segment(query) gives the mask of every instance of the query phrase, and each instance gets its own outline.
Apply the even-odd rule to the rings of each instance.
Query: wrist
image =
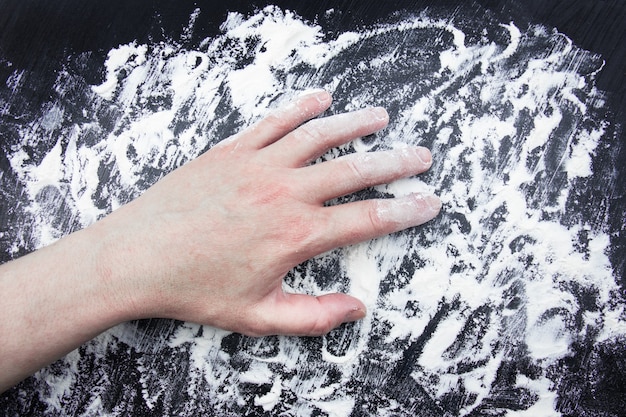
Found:
[[[145,274],[140,271],[137,260],[133,258],[134,251],[128,241],[128,237],[116,227],[112,219],[106,218],[75,234],[71,237],[80,240],[81,247],[88,248],[85,254],[85,273],[93,278],[93,287],[92,292],[98,293],[99,308],[105,310],[109,321],[115,324],[135,319],[145,318],[148,314],[145,310],[145,304],[142,300],[141,285],[137,282],[139,277]]]
[[[80,325],[86,329],[94,329],[96,334],[131,318],[132,309],[125,294],[121,279],[106,259],[109,250],[106,246],[106,241],[96,228],[90,228],[72,233],[44,250],[49,252],[47,256],[64,257],[71,265],[65,265],[60,269],[59,274],[66,273],[65,277],[59,278],[67,280],[60,288],[66,288],[69,293],[67,303],[74,305],[75,317],[83,321]]]
[[[0,292],[6,301],[0,305],[0,382],[0,391],[59,358],[101,333],[127,319],[131,310],[121,298],[118,285],[107,279],[100,266],[102,247],[93,231],[79,231],[63,238],[55,243],[0,267]]]
[[[101,220],[78,233],[92,249],[87,254],[90,258],[89,267],[93,270],[104,295],[102,300],[114,314],[118,322],[155,317],[170,317],[168,305],[173,290],[170,277],[176,274],[166,259],[170,255],[171,241],[154,232],[161,226],[155,224],[154,219],[159,216],[142,208],[146,205],[139,204],[143,197],[120,208]]]

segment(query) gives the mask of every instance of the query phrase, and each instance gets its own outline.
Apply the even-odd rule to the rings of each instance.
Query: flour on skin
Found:
[[[359,198],[401,196],[425,190],[439,194],[444,204],[441,217],[426,225],[319,256],[293,270],[284,284],[294,291],[316,294],[345,290],[367,303],[369,317],[316,340],[282,337],[252,339],[188,323],[157,330],[155,340],[136,323],[123,324],[90,342],[85,361],[125,344],[141,352],[167,350],[186,363],[183,393],[190,401],[180,415],[195,415],[200,405],[227,413],[253,409],[287,415],[354,415],[365,402],[373,415],[407,414],[412,406],[395,385],[401,370],[409,375],[406,383],[421,387],[421,398],[434,415],[467,415],[485,408],[503,388],[497,373],[516,360],[526,364],[504,388],[521,396],[503,416],[557,415],[558,377],[553,366],[572,353],[572,344],[594,337],[598,343],[623,337],[626,331],[616,280],[607,254],[611,247],[606,229],[571,216],[570,207],[593,174],[593,155],[611,127],[603,118],[604,96],[593,83],[603,64],[600,58],[575,46],[566,36],[540,26],[521,27],[489,17],[478,23],[458,16],[406,15],[400,20],[357,31],[328,35],[322,27],[273,6],[247,16],[232,12],[221,27],[222,34],[203,40],[198,50],[185,50],[177,42],[121,45],[108,53],[103,84],[75,89],[80,77],[61,77],[57,89],[84,96],[83,118],[71,118],[70,103],[51,103],[36,123],[19,127],[25,144],[55,141],[43,159],[34,161],[23,148],[16,147],[8,158],[27,190],[32,204],[25,208],[36,222],[29,247],[41,247],[71,231],[86,226],[135,197],[165,174],[255,121],[282,102],[310,88],[324,88],[334,93],[333,113],[377,104],[389,108],[391,123],[384,132],[327,153],[319,162],[350,152],[364,152],[420,144],[432,149],[435,161],[429,173],[328,202],[332,205]],[[140,370],[145,403],[153,406],[182,380],[174,368],[158,366],[147,355]],[[53,380],[48,368],[35,377],[54,386],[42,398],[53,409],[59,411],[74,379]],[[90,400],[90,415],[105,413],[99,394]],[[69,372],[77,370],[77,352],[64,360]],[[19,90],[18,73],[13,79]]]

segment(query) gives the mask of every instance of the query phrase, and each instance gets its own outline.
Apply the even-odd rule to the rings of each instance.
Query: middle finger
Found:
[[[415,146],[386,151],[353,153],[330,161],[302,168],[298,170],[313,202],[320,203],[373,186],[388,183],[398,179],[420,174],[429,169],[432,164],[432,155],[427,148]]]

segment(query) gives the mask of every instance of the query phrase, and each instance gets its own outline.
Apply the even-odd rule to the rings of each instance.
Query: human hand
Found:
[[[126,318],[164,317],[206,324],[250,335],[286,334],[295,335],[320,335],[343,323],[365,317],[365,306],[357,299],[345,294],[313,296],[283,292],[282,281],[287,272],[299,263],[326,251],[424,223],[439,214],[440,202],[436,196],[414,195],[400,198],[362,201],[327,207],[323,202],[368,187],[424,172],[431,166],[431,152],[418,146],[391,151],[352,154],[319,164],[309,164],[329,149],[377,131],[388,124],[388,116],[384,109],[374,108],[312,120],[330,107],[331,97],[327,92],[316,92],[304,96],[270,115],[252,127],[212,148],[201,156],[166,176],[140,197],[89,228],[97,237],[101,278],[111,286],[117,305],[126,311]]]

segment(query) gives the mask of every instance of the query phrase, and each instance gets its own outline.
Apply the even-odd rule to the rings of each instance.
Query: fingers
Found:
[[[391,182],[398,179],[422,173],[429,169],[432,164],[432,156],[429,150],[423,147],[407,147],[395,150],[366,153],[355,153],[320,164],[309,166],[299,170],[298,175],[302,175],[302,181],[307,184],[311,196],[319,203],[372,186]]]
[[[279,140],[305,122],[321,114],[330,107],[332,100],[331,95],[325,91],[317,91],[301,96],[294,101],[274,111],[260,121],[247,131],[245,135],[239,139],[242,145],[256,149],[260,149]]]
[[[385,108],[374,107],[349,113],[345,113],[309,121],[262,151],[266,153],[265,157],[268,162],[288,167],[301,167],[323,154],[329,149],[346,143],[359,137],[366,136],[376,132],[388,125],[389,118]]]
[[[327,212],[327,220],[325,230],[319,233],[317,252],[322,253],[337,247],[353,244],[371,239],[423,224],[437,216],[441,208],[441,202],[439,198],[433,195],[414,194],[404,197],[385,199],[377,199],[354,202],[335,206],[320,208]]]
[[[261,307],[261,310],[257,312],[257,317],[264,317],[264,320],[260,319],[250,334],[254,336],[267,335],[318,336],[325,334],[343,323],[356,321],[366,316],[366,307],[360,300],[345,294],[329,294],[316,297],[308,295],[298,294],[282,293],[278,299]]]

